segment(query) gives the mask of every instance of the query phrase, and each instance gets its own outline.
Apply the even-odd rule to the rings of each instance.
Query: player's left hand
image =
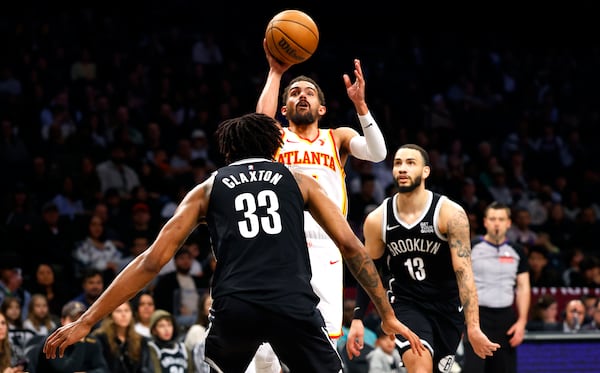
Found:
[[[343,77],[349,99],[355,104],[365,101],[365,82],[362,70],[360,60],[355,58],[354,63],[354,71],[355,79],[354,83],[352,83],[348,74],[344,74]]]
[[[267,44],[266,39],[263,39],[263,48],[265,52],[266,57],[270,67],[273,71],[275,71],[281,75],[286,71],[293,65],[289,63],[285,63],[278,60],[274,57],[272,55],[269,51],[267,47]]]
[[[395,338],[395,334],[399,334],[405,337],[410,344],[412,352],[417,354],[421,356],[423,351],[426,351],[426,349],[418,335],[417,335],[409,328],[394,317],[388,320],[383,319],[381,325],[383,332],[390,336],[390,338]]]

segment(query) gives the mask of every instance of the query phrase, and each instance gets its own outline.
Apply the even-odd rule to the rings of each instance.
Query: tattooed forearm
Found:
[[[471,271],[470,264],[465,263],[464,265],[455,270],[461,303],[463,305],[465,314],[465,320],[468,325],[479,324],[479,313],[478,298],[472,270]]]
[[[462,258],[470,258],[471,253],[470,234],[470,227],[468,219],[463,209],[456,211],[448,221],[448,230],[449,242],[451,249],[457,249],[457,255]]]
[[[373,261],[366,252],[361,252],[350,257],[344,257],[348,268],[359,283],[365,290],[371,299],[378,312],[382,315],[386,313],[390,310],[390,305],[388,301],[376,267]]]

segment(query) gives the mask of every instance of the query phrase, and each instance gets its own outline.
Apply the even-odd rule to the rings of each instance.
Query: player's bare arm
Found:
[[[476,354],[480,357],[492,356],[494,351],[498,349],[501,345],[491,342],[481,330],[479,320],[479,307],[477,294],[471,262],[471,248],[469,222],[466,214],[463,208],[454,202],[446,200],[441,210],[440,217],[440,228],[442,233],[446,233],[451,252],[452,264],[456,275],[460,299],[463,306],[469,340]]]
[[[280,86],[281,81],[283,74],[293,65],[279,62],[270,54],[266,45],[266,40],[263,40],[263,47],[269,66],[269,70],[264,88],[259,97],[256,108],[256,112],[263,113],[274,118],[277,112]]]
[[[467,326],[479,327],[479,317],[478,302],[474,278],[471,267],[471,251],[469,225],[468,217],[462,208],[455,205],[453,202],[446,201],[442,209],[442,217],[441,222],[445,221],[446,228],[441,231],[446,231],[451,252],[453,266],[457,280],[461,302],[464,309]]]
[[[66,347],[80,340],[88,334],[93,326],[119,305],[131,298],[143,288],[158,274],[160,270],[174,255],[197,225],[199,220],[205,216],[213,178],[213,177],[199,185],[186,195],[176,210],[173,216],[162,228],[153,244],[143,253],[138,256],[122,271],[102,294],[77,321],[63,326],[54,332],[47,338],[43,350],[47,358],[55,358],[57,351],[59,356],[63,358]]]

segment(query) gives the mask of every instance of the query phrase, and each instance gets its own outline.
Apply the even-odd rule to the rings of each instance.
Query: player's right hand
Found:
[[[81,318],[77,320],[61,327],[56,330],[47,338],[43,348],[43,352],[48,360],[56,358],[58,353],[58,357],[62,358],[67,347],[83,339],[87,335],[88,335],[91,329],[89,326],[83,324]]]
[[[263,48],[265,52],[266,57],[270,67],[270,69],[280,74],[282,74],[290,68],[293,64],[281,62],[274,57],[272,55],[269,51],[267,47],[267,44],[266,39],[263,39]]]
[[[350,330],[349,330],[346,343],[346,349],[349,359],[353,359],[353,357],[359,357],[360,353],[364,346],[364,326],[361,320],[357,319],[354,319],[351,324]]]

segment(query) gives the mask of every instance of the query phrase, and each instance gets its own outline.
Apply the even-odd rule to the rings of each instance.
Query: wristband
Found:
[[[356,305],[354,309],[353,315],[353,319],[359,319],[362,321],[367,313],[371,300],[369,296],[362,286],[358,285],[356,289]]]
[[[358,306],[354,308],[353,313],[353,319],[357,319],[362,321],[364,318],[366,313],[366,309],[363,307]]]
[[[358,115],[358,118],[362,128],[364,130],[372,126],[375,122],[375,121],[370,112],[369,110],[366,115]]]

